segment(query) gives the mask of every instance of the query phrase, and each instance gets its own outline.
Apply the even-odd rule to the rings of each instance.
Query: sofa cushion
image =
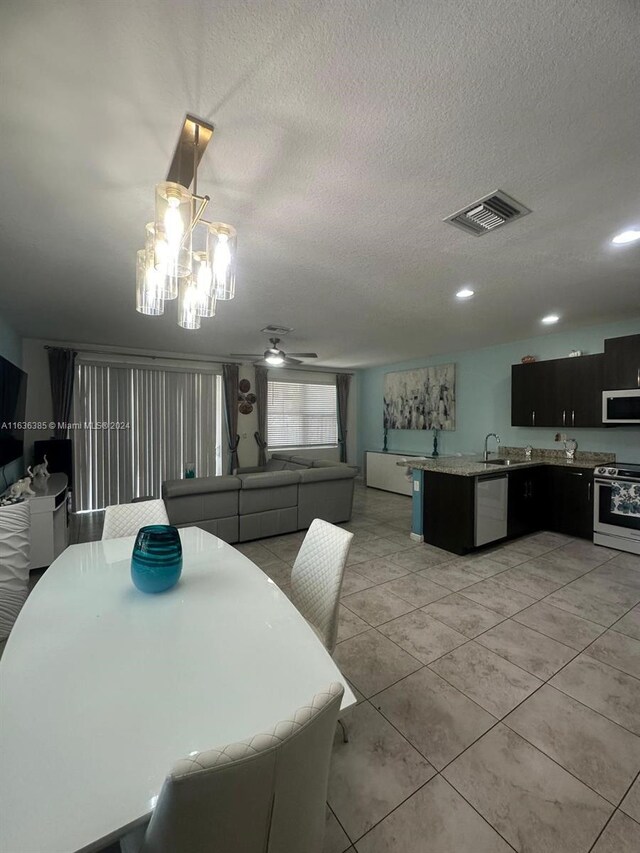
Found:
[[[310,468],[313,464],[313,460],[309,458],[301,456],[295,456],[295,455],[290,458],[289,462],[295,464],[304,468]]]
[[[297,530],[297,517],[298,513],[297,506],[271,510],[251,514],[241,515],[239,519],[239,538],[241,542],[256,539],[261,539],[265,537],[285,534]]]
[[[241,475],[242,487],[239,496],[239,512],[241,516],[247,514],[265,512],[290,507],[296,507],[298,499],[298,484],[299,476],[298,472],[283,471],[266,473]]]
[[[186,524],[237,516],[238,512],[238,498],[241,482],[238,477],[229,476],[166,481],[163,485],[163,496],[169,520],[173,524]]]
[[[270,458],[264,467],[264,471],[268,472],[273,471],[277,471],[286,470],[286,462],[285,460]]]
[[[214,535],[230,544],[237,542],[239,537],[239,522],[238,515],[234,515],[230,517],[205,520],[198,521],[195,525],[190,521],[185,522],[175,525],[179,527],[196,526]]]
[[[355,472],[351,469],[351,474],[346,474],[339,468],[312,469],[302,475],[298,490],[298,529],[307,529],[316,517],[332,523],[339,523],[347,521],[351,518]]]
[[[281,471],[254,473],[238,475],[237,479],[240,481],[242,490],[264,489],[279,486],[290,486],[298,483],[301,473],[292,471],[283,470]]]
[[[214,492],[237,491],[242,487],[238,477],[230,475],[217,477],[206,477],[165,481],[162,486],[162,495],[164,499],[169,499],[189,495],[206,494]]]
[[[300,471],[298,475],[301,486],[306,483],[326,481],[328,480],[351,479],[356,477],[356,470],[347,465],[336,464],[329,467],[324,467],[312,468],[305,471]]]

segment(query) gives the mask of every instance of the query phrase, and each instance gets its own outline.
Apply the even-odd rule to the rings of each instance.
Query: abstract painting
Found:
[[[455,430],[455,364],[451,363],[399,372],[384,374],[384,428],[389,429],[429,430],[434,428],[444,430]]]

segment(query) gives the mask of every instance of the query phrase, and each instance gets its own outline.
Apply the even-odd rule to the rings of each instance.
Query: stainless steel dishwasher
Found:
[[[480,546],[505,537],[507,532],[508,494],[508,478],[506,474],[498,474],[494,476],[480,477],[476,478],[475,495],[475,545]]]

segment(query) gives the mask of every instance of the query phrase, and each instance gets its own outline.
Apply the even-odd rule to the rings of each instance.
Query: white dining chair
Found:
[[[340,595],[346,563],[354,534],[321,519],[314,519],[304,539],[293,566],[291,577],[291,600],[313,629],[329,653],[333,655],[337,640]],[[348,733],[344,719],[338,719],[344,742],[348,742]]]
[[[279,853],[320,853],[323,849],[327,787],[333,737],[344,686],[335,682],[269,731],[239,742],[192,755],[176,764],[164,783],[148,824],[120,839],[122,853]]]
[[[102,536],[103,540],[135,535],[141,527],[154,524],[165,525],[170,524],[163,499],[106,506]]]
[[[7,638],[16,619],[28,595],[30,556],[30,531],[31,519],[29,501],[6,506],[0,508],[0,644]]]
[[[303,541],[293,566],[291,577],[291,599],[295,606],[311,625],[331,655],[335,651],[337,637],[340,593],[342,585],[345,567],[353,534],[324,520],[314,519]]]

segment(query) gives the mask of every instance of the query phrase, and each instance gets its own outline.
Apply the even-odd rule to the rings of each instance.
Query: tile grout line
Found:
[[[522,735],[511,728],[505,721],[507,717],[528,700],[544,686],[548,684],[554,689],[556,689],[563,693],[565,692],[563,691],[553,685],[549,684],[552,678],[556,675],[572,662],[580,655],[584,653],[585,649],[591,645],[608,631],[611,628],[605,628],[602,634],[592,640],[584,649],[580,650],[576,650],[571,647],[567,646],[563,643],[561,643],[553,638],[547,638],[559,643],[561,645],[570,650],[576,653],[561,667],[557,671],[553,673],[546,679],[541,679],[533,673],[530,673],[522,667],[520,667],[512,662],[505,658],[501,658],[512,665],[532,676],[538,678],[542,683],[537,687],[520,702],[516,705],[506,714],[503,717],[497,718],[490,712],[485,708],[475,701],[472,697],[468,696],[455,685],[450,682],[443,676],[439,673],[431,669],[431,665],[439,660],[443,657],[450,653],[450,651],[445,653],[427,664],[423,664],[421,668],[427,668],[433,673],[437,676],[443,679],[450,687],[458,692],[482,710],[488,713],[496,719],[496,722],[480,735],[471,743],[448,763],[443,766],[442,770],[437,770],[436,768],[436,773],[441,774],[442,772],[482,738],[496,727],[499,723],[503,723],[509,730],[514,732],[520,738],[542,754],[551,761],[562,770],[572,776],[577,781],[582,784],[590,790],[597,796],[598,796],[605,802],[612,806],[613,810],[612,814],[613,814],[626,795],[626,792],[618,804],[613,803],[593,788],[581,779],[576,776],[569,770],[541,749],[531,742],[526,738]],[[372,701],[375,697],[397,685],[402,681],[410,677],[421,670],[417,670],[402,677],[386,687],[369,697],[365,697],[365,701],[368,701],[398,733],[421,755],[431,764],[429,757],[420,750],[416,745],[412,743],[400,729],[398,729],[396,725],[387,717],[382,709],[377,707]],[[637,737],[634,732],[632,732],[624,726],[620,725],[617,721],[611,719],[605,715],[594,709],[575,699],[568,694],[564,694],[574,701],[578,702],[593,713],[597,714],[610,722],[615,725],[617,725],[624,730],[631,733]],[[522,611],[517,611],[511,616],[503,618],[503,621],[494,626],[492,626],[484,631],[481,632],[473,638],[468,638],[466,642],[455,648],[461,648],[468,643],[475,641],[477,637],[481,636],[499,625],[504,624],[504,622],[509,621],[513,616]],[[399,648],[406,653],[411,654],[404,649],[392,640],[391,641]],[[595,566],[587,572],[584,574],[586,575],[600,566]],[[464,798],[463,794],[456,788],[455,790]],[[377,630],[377,626],[370,626],[373,630]],[[566,586],[573,582],[573,580],[568,582],[563,586]],[[537,631],[535,632],[543,636],[547,636],[538,631]],[[445,780],[451,784],[453,784],[449,780]],[[601,565],[609,561],[604,561]],[[529,629],[534,631],[537,629]],[[548,593],[549,596],[553,593]],[[486,649],[491,652],[491,649]],[[382,634],[383,637],[387,635]],[[496,655],[498,653],[492,652]],[[501,657],[500,654],[496,656]],[[397,618],[403,618],[402,617],[395,617]],[[387,623],[380,623],[383,624],[389,624]],[[633,605],[634,608],[637,605]],[[394,621],[393,619],[388,621]],[[440,624],[446,624],[445,622]],[[443,776],[443,778],[447,778]],[[452,785],[452,787],[456,787]]]
[[[438,677],[442,677],[439,673],[435,673],[435,671],[430,669],[431,664],[435,663],[443,657],[450,653],[452,650],[446,652],[430,661],[426,664],[418,659],[413,655],[397,643],[391,638],[386,636],[379,628],[394,621],[402,618],[416,612],[418,609],[424,612],[423,608],[434,602],[430,602],[426,605],[418,606],[413,605],[412,602],[404,602],[412,606],[412,609],[406,613],[388,620],[377,625],[372,625],[365,619],[346,605],[345,606],[349,612],[361,619],[368,627],[364,630],[376,630],[381,636],[390,641],[400,650],[411,657],[420,665],[418,669],[411,673],[391,683],[381,690],[368,697],[363,697],[363,702],[367,702],[375,710],[380,713],[382,717],[410,746],[413,749],[420,755],[433,767],[428,757],[418,749],[394,723],[386,717],[383,711],[375,706],[374,701],[380,694],[390,689],[409,677],[422,669],[427,668]],[[470,744],[457,756],[450,762],[441,769],[444,770],[452,763],[458,759],[468,749],[480,740],[486,734],[498,725],[498,723],[503,722],[508,716],[536,693],[543,685],[548,684],[555,675],[562,671],[567,666],[571,663],[580,655],[584,653],[598,640],[608,632],[613,630],[614,626],[619,622],[632,610],[637,606],[637,602],[629,608],[625,613],[618,617],[615,622],[607,626],[599,625],[597,626],[603,629],[599,636],[590,641],[586,646],[579,650],[574,649],[571,647],[553,637],[549,637],[541,631],[539,631],[535,628],[529,628],[529,626],[523,626],[530,629],[541,635],[546,637],[554,642],[558,642],[562,646],[576,653],[561,667],[554,673],[552,673],[547,679],[541,679],[541,684],[533,691],[505,715],[501,718],[497,719],[495,723],[486,731]],[[478,580],[458,590],[450,590],[437,582],[429,579],[431,583],[441,586],[446,590],[445,594],[441,598],[454,594],[461,594],[466,598],[461,591],[468,588],[468,587],[485,580],[492,578],[498,579],[502,574],[511,570],[511,569],[520,567],[529,562],[552,552],[561,549],[571,542],[568,543],[564,543],[539,554],[534,556],[527,556],[527,559],[513,566],[506,566],[502,571],[498,572],[494,575],[487,577],[478,576]],[[460,648],[468,643],[474,641],[493,628],[503,624],[507,621],[512,620],[516,621],[514,618],[520,613],[534,605],[532,604],[526,607],[516,611],[508,617],[494,611],[490,611],[497,615],[503,617],[500,622],[493,626],[482,631],[474,637],[470,638],[458,631],[461,635],[465,636],[465,641],[455,648]],[[618,555],[613,553],[610,557],[598,564],[591,567],[587,571],[573,579],[568,581],[553,591],[548,593],[540,599],[536,599],[533,603],[537,603],[543,601],[559,589],[562,589],[580,578],[585,577],[612,560]],[[398,808],[414,795],[438,775],[441,775],[441,771],[434,768],[435,772],[434,776],[421,786],[420,786],[411,794],[395,807],[383,818],[375,824],[365,833],[356,840],[359,841],[370,832]],[[531,744],[528,740],[518,733],[516,732],[517,736],[521,737],[525,742],[530,744],[532,748],[538,750],[561,769],[568,773],[590,790],[593,791],[591,787],[581,780],[551,757],[547,755],[544,751],[539,749],[535,744]],[[612,806],[612,812],[598,837],[594,842],[594,846],[597,843],[598,839],[610,821],[617,810],[621,810],[619,807],[612,803],[596,791],[593,792],[607,803]],[[590,708],[572,697],[568,697],[570,698],[597,715],[605,719],[609,720],[612,724],[620,726],[624,731],[630,731],[623,726],[616,722],[605,715],[594,709]],[[443,776],[442,778],[457,791],[457,792],[480,817],[486,823],[495,831],[498,831],[474,808],[472,804],[468,802],[464,796]],[[444,677],[443,680],[451,686],[455,690],[465,697],[469,701],[486,712],[486,710],[476,702],[471,697],[467,696],[454,685],[451,685]],[[366,588],[361,592],[392,582],[388,580],[387,581],[373,582],[371,587]],[[378,555],[372,554],[371,559],[387,559],[392,562],[390,559],[394,554],[384,555]],[[512,665],[535,677],[539,678],[539,677],[514,663],[506,658],[502,658]],[[444,567],[447,563],[452,562],[454,558],[451,560],[446,560],[441,563],[437,563],[432,566],[425,566],[425,569],[443,566]],[[401,576],[405,578],[424,570],[419,568],[416,572],[409,570],[406,574]],[[457,630],[436,618],[438,617],[430,616],[442,625],[452,630]],[[342,825],[340,824],[347,838],[353,846],[357,841],[353,841]],[[518,593],[521,591],[516,589],[515,589],[498,580],[508,590]],[[620,805],[634,783],[633,781],[632,781],[627,790],[620,800]],[[590,593],[588,594],[597,600],[608,604],[611,603],[598,598],[598,596]],[[570,616],[577,616],[569,611],[563,611],[564,608],[556,607],[557,610],[567,613]],[[624,673],[632,678],[635,676],[633,676],[623,670],[618,670],[617,667],[612,666],[611,668]],[[406,601],[390,590],[391,594],[400,600]],[[358,563],[352,564],[352,566],[357,573]],[[347,640],[360,635],[358,634],[352,636],[340,642],[346,642]],[[411,549],[399,549],[396,553],[400,553]],[[510,731],[513,731],[506,722],[505,725]],[[478,604],[477,602],[473,602],[473,599],[467,599],[469,602]],[[498,654],[490,649],[486,650],[496,654]],[[334,811],[334,817],[340,822]],[[547,602],[547,604],[551,604],[553,607],[553,602]],[[575,618],[580,618],[584,619],[585,617],[581,616]],[[555,689],[559,689],[552,685],[549,685]],[[630,636],[625,634],[621,632],[623,636]],[[603,664],[610,667],[610,664],[605,664]],[[390,580],[395,580],[398,578],[393,578]],[[434,601],[442,600],[440,599],[435,599]],[[351,596],[356,593],[350,593]],[[363,560],[359,562],[367,562]],[[479,605],[483,607],[487,605]],[[590,622],[594,620],[586,620]],[[501,655],[497,655],[498,657],[502,657]],[[519,625],[523,623],[516,623]],[[481,642],[479,645],[482,646]],[[490,610],[490,608],[485,609]]]
[[[510,849],[515,851],[515,849],[498,831],[445,777],[429,762],[435,771],[434,775],[425,782],[420,785],[410,794],[388,812],[384,817],[377,821],[364,833],[355,840],[351,842],[354,847],[403,805],[420,791],[431,783],[436,777],[441,776],[445,783],[449,785],[490,828],[494,832],[503,839]],[[411,743],[410,746],[415,749]]]
[[[594,566],[582,575],[578,576],[578,578],[573,578],[575,579],[571,580],[559,587],[555,590],[542,597],[542,598],[537,600],[534,604],[543,601],[555,592],[568,586],[576,580],[589,574],[597,568],[612,559],[618,555],[612,555],[611,557],[599,564],[595,566]],[[488,631],[490,631],[492,628],[497,627],[515,616],[524,610],[529,609],[527,608],[534,605],[527,605],[527,607],[523,608],[521,608],[521,610],[516,611],[512,614],[509,616],[503,616],[505,615],[503,614],[497,613],[497,611],[491,611],[492,612],[496,612],[498,616],[499,615],[505,617],[500,621],[502,622],[497,623],[489,628],[482,631],[474,637],[472,638],[468,638],[467,641],[468,642],[476,641],[477,637],[481,636]],[[384,637],[389,640],[393,643],[402,651],[415,659],[416,661],[424,666],[429,666],[429,667],[438,660],[450,653],[450,652],[456,650],[450,650],[437,658],[431,661],[427,664],[423,664],[422,662],[409,652],[397,643],[391,638],[386,636],[386,635],[379,631],[377,632],[383,637]],[[409,615],[417,610],[422,610],[422,607],[414,607],[413,611],[409,611],[405,614],[402,614],[401,616],[388,620],[385,622],[383,622],[376,626],[370,625],[370,623],[368,623],[366,619],[353,611],[349,608],[347,607],[349,610],[364,621],[374,630],[376,630],[383,625],[388,624],[393,621],[397,618],[401,618],[404,616]],[[576,651],[576,654],[559,669],[554,673],[547,680],[539,679],[544,683],[545,683],[552,678],[561,671],[578,656],[583,653],[584,653],[585,649],[583,648],[582,650]],[[519,667],[519,666],[506,658],[504,658],[500,655],[496,655],[504,660],[505,660],[512,665],[515,666],[520,669],[524,672],[537,678],[539,678],[539,676],[537,676],[533,673],[529,673],[529,671],[524,669],[523,667]],[[376,694],[372,694],[372,696],[366,698],[371,698],[384,690],[388,689],[396,684],[408,676],[403,676],[402,678],[398,679],[390,684],[382,690],[377,692]],[[594,642],[602,636],[609,630],[610,630],[610,627],[606,627],[601,625],[598,627],[603,627],[603,630],[601,634],[585,647],[586,648],[587,648]],[[556,607],[556,609],[569,614],[570,615],[575,615],[576,614],[572,614],[568,611],[562,611],[562,607],[561,608]],[[557,547],[559,548],[551,549],[552,550],[557,550],[560,548],[565,547],[566,544],[572,544],[570,543],[566,543],[563,545]],[[629,611],[627,611],[616,621],[618,621],[622,618],[627,615]],[[540,688],[537,688],[528,695],[532,695]],[[561,642],[554,639],[556,638],[547,637],[550,639],[554,641],[555,642]],[[459,646],[455,648],[459,648],[467,644],[468,643],[463,643]],[[466,599],[468,600],[474,603],[478,604],[478,602],[474,602],[473,599]],[[566,647],[567,648],[572,648],[562,643],[559,644],[562,645]],[[541,634],[543,636],[548,636],[539,631],[537,633]],[[440,623],[450,628],[451,626],[446,625],[446,623]],[[633,605],[630,609],[632,610],[636,605]],[[436,621],[441,621],[436,618],[437,617],[431,617],[436,619]],[[456,591],[452,591],[452,592],[447,594],[452,594]],[[509,568],[506,568],[505,571],[509,571]],[[382,584],[377,584],[374,586],[378,586]],[[442,599],[437,599],[433,601],[437,601]],[[451,684],[450,686],[454,687],[456,686]],[[488,651],[492,651],[491,649],[487,649]],[[429,604],[433,603],[435,602],[429,602]],[[553,607],[553,603],[548,603],[552,605]],[[532,559],[536,559],[535,556],[534,558],[530,558]],[[445,596],[441,596],[443,597],[447,597],[446,594]],[[428,604],[423,607],[429,606]],[[488,710],[483,708],[484,711]],[[495,575],[493,576],[489,576],[491,577],[495,577]],[[364,593],[367,590],[363,590]],[[364,631],[360,633],[365,633],[365,631]],[[359,636],[359,634],[357,635],[353,635],[355,636]],[[345,640],[341,642],[346,642],[346,640]],[[496,654],[498,653],[494,652],[492,653]],[[577,617],[580,618],[585,618],[583,617]],[[535,629],[529,629],[532,630],[537,630]],[[497,573],[498,575],[502,573]],[[490,578],[484,578],[486,579],[484,580],[488,579]],[[466,696],[467,695],[463,693],[463,695],[465,695]],[[385,583],[387,582],[383,582],[381,583]],[[464,597],[466,598],[466,596],[462,596]],[[481,605],[479,606],[483,606],[485,605]],[[489,609],[491,608],[487,608],[485,609]],[[587,620],[585,621],[589,621],[591,620]],[[595,623],[593,624],[597,624],[599,623]],[[525,626],[523,627],[527,627],[529,626]],[[348,638],[346,639],[350,639],[352,638]],[[449,682],[447,681],[447,683],[451,683]],[[470,698],[472,697],[468,697],[466,698]],[[473,584],[469,585],[472,586]],[[395,596],[398,597],[399,599],[399,596]],[[412,674],[411,672],[409,675]],[[439,673],[435,673],[438,674],[439,676]],[[511,710],[515,710],[515,707],[514,709]],[[611,721],[614,722],[615,724],[615,721]],[[596,598],[596,596],[593,597]],[[549,553],[551,552],[546,552]],[[529,561],[524,561],[527,562]],[[517,623],[520,624],[522,623]],[[463,632],[458,632],[461,633]],[[457,689],[459,688],[454,688]],[[461,692],[463,691],[458,691]],[[564,694],[567,695],[569,694]],[[514,706],[517,707],[519,706]],[[589,706],[584,706],[587,707]],[[590,709],[593,710],[595,709]]]

